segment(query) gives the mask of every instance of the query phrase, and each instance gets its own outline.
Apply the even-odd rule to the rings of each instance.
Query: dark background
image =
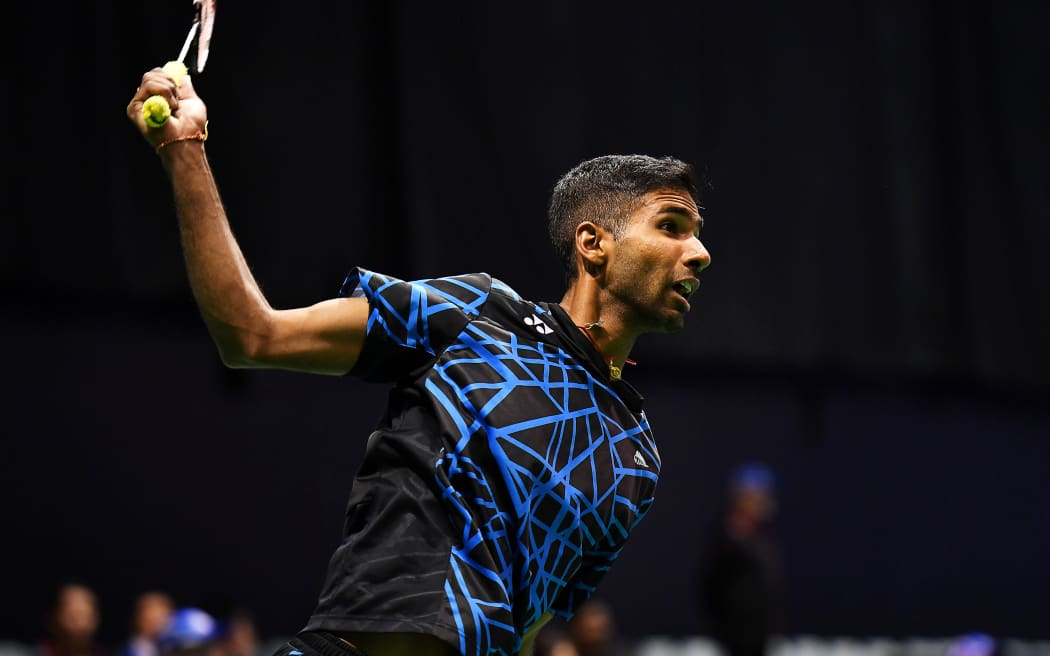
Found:
[[[778,527],[788,580],[788,634],[871,636],[948,635],[974,630],[1023,638],[1050,638],[1050,532],[1044,515],[1050,496],[1050,270],[1043,257],[1049,247],[1046,3],[821,1],[807,2],[397,3],[281,3],[221,3],[208,68],[194,83],[211,110],[209,153],[241,246],[273,305],[290,308],[332,296],[353,263],[408,278],[485,270],[537,300],[559,299],[562,277],[545,238],[544,207],[556,177],[584,158],[607,153],[671,154],[694,163],[707,180],[704,241],[714,256],[685,332],[641,341],[630,377],[643,391],[666,464],[657,502],[603,587],[627,636],[702,632],[691,587],[703,528],[718,511],[726,473],[742,459],[762,458],[779,474]],[[70,576],[84,579],[100,593],[107,638],[123,638],[133,596],[146,588],[166,588],[182,603],[247,605],[267,636],[297,631],[311,611],[329,553],[337,543],[346,494],[385,391],[351,380],[223,369],[188,294],[167,179],[123,112],[143,71],[176,56],[192,14],[188,2],[122,4],[65,0],[10,9],[0,123],[5,126],[2,263],[6,365],[0,507],[5,527],[0,572],[5,589],[0,636],[34,640],[54,582]]]

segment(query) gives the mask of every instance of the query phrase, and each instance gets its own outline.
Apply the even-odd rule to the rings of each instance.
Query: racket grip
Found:
[[[143,118],[147,126],[154,129],[162,127],[170,117],[171,113],[169,103],[162,97],[158,95],[154,95],[149,97],[143,104],[142,113]]]
[[[147,126],[154,129],[162,127],[170,117],[171,113],[170,107],[166,99],[158,95],[148,97],[143,106],[142,115]],[[169,61],[161,68],[178,86],[189,71],[187,67],[180,61]]]

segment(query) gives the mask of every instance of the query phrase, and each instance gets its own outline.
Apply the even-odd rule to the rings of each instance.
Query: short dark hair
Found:
[[[643,195],[651,191],[662,189],[676,189],[688,192],[693,199],[698,202],[698,194],[692,165],[668,156],[659,158],[643,155],[605,155],[581,162],[559,179],[553,189],[548,212],[549,234],[556,253],[565,268],[567,282],[571,282],[577,275],[575,256],[575,231],[581,221],[590,221],[612,232],[614,238],[619,238],[626,229],[630,215],[638,206]]]

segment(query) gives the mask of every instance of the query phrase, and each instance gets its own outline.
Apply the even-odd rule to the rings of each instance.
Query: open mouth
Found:
[[[694,278],[690,278],[674,283],[673,288],[677,293],[687,299],[695,292],[699,285],[699,281]]]

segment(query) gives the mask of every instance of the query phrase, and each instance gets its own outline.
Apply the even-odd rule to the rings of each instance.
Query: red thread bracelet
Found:
[[[159,154],[162,149],[174,143],[194,140],[204,142],[208,140],[208,124],[206,121],[203,132],[199,130],[193,134],[177,137],[161,143],[157,145],[155,150]]]

